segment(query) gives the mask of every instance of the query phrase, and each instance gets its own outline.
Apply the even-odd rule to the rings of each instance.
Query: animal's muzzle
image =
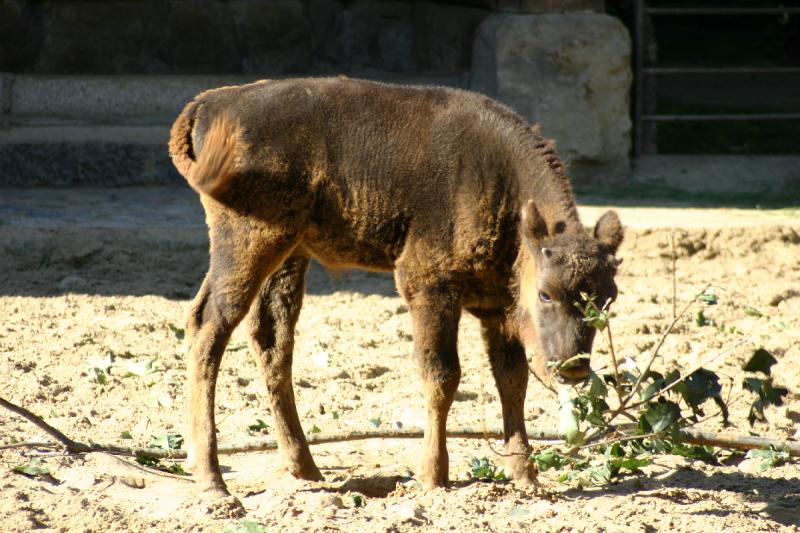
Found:
[[[573,384],[581,382],[588,378],[591,370],[590,367],[590,363],[588,359],[583,359],[578,362],[568,367],[558,369],[555,376],[558,381],[563,384]]]

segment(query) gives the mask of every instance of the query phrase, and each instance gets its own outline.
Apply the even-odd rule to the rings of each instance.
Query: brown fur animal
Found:
[[[526,351],[534,352],[539,375],[548,376],[547,360],[562,361],[591,349],[593,330],[586,326],[574,304],[582,290],[597,295],[600,301],[616,297],[614,254],[623,237],[617,214],[606,212],[590,236],[580,222],[567,174],[552,145],[509,109],[480,94],[435,87],[406,87],[350,79],[298,79],[258,83],[207,91],[189,103],[173,125],[169,147],[176,167],[199,194],[206,212],[210,238],[210,268],[191,307],[187,327],[189,361],[190,459],[199,487],[214,497],[228,495],[218,464],[214,417],[215,383],[225,347],[234,328],[249,311],[252,345],[266,381],[278,440],[287,470],[301,479],[322,479],[310,453],[296,410],[291,378],[294,332],[304,293],[304,279],[311,257],[332,268],[355,267],[394,272],[398,290],[408,303],[413,324],[414,353],[424,384],[428,417],[419,478],[426,487],[448,485],[448,457],[445,441],[446,419],[461,375],[456,340],[462,309],[479,318],[502,405],[508,474],[519,483],[533,481],[523,409],[528,377]],[[584,379],[588,365],[561,370],[560,380]]]

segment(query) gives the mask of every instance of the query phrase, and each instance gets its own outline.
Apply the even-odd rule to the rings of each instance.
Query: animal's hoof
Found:
[[[216,519],[241,518],[246,512],[242,504],[237,498],[233,496],[223,487],[214,486],[196,492],[195,498],[186,502],[186,509],[198,519],[205,517],[210,517]]]
[[[304,464],[292,465],[285,467],[285,470],[295,478],[310,481],[324,481],[324,478],[316,465],[312,462],[309,464]]]
[[[521,459],[505,466],[510,478],[514,484],[521,487],[538,486],[537,472],[532,463],[526,459],[519,458]]]
[[[236,497],[231,495],[226,491],[220,491],[215,489],[204,491],[200,494],[200,505],[204,514],[209,515],[215,519],[223,519],[240,518],[244,516],[246,512],[241,502]]]
[[[539,483],[535,472],[529,472],[522,475],[512,477],[512,481],[514,485],[521,487],[538,487]]]
[[[446,472],[430,473],[421,472],[419,476],[419,481],[425,491],[437,488],[449,488],[449,477]]]
[[[196,495],[199,500],[204,503],[211,503],[231,497],[230,493],[224,485],[210,484],[205,487],[201,484],[197,486]]]

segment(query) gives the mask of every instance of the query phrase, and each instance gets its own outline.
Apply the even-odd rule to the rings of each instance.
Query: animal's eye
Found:
[[[539,291],[539,299],[544,303],[549,303],[552,301],[550,295],[543,291]]]

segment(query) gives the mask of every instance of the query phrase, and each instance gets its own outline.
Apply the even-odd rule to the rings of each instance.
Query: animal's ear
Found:
[[[533,201],[529,199],[522,209],[521,218],[521,227],[523,236],[532,242],[539,241],[547,236],[547,228],[545,223]]]
[[[624,233],[619,217],[615,211],[609,209],[597,222],[594,231],[594,237],[609,249],[610,254],[614,254],[619,246],[623,239]]]

